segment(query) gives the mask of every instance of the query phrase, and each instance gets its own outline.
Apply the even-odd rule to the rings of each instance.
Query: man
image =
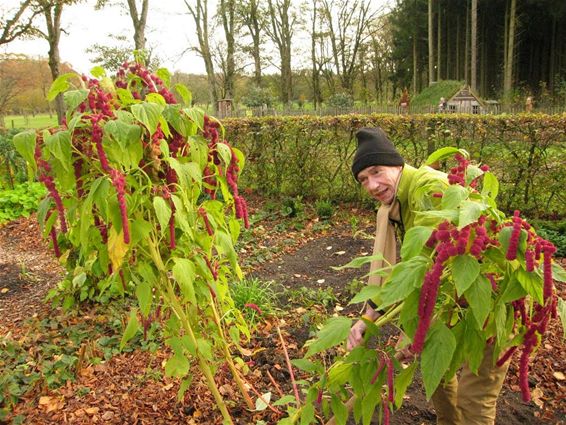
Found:
[[[417,217],[417,212],[435,209],[441,200],[432,194],[443,191],[448,186],[446,174],[425,166],[418,169],[406,164],[384,132],[378,128],[362,128],[356,134],[358,145],[352,165],[352,171],[356,179],[368,193],[381,204],[377,214],[376,235],[374,243],[374,255],[381,253],[386,260],[393,265],[396,261],[395,230],[402,240],[405,231],[414,226],[426,224],[426,218]],[[492,347],[488,345],[477,377],[464,365],[459,381],[455,378],[440,385],[432,398],[437,414],[437,423],[444,425],[485,425],[494,424],[496,401],[505,377],[508,364],[502,367],[493,366]],[[359,320],[351,328],[346,347],[350,350],[362,342],[366,326],[364,320]],[[369,300],[363,317],[374,322],[379,316],[376,304]],[[381,285],[381,277],[374,274],[369,278],[369,284]],[[371,263],[371,271],[384,267],[379,260]]]

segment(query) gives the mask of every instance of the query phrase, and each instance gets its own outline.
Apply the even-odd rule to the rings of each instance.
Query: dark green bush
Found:
[[[355,131],[362,126],[380,126],[388,134],[408,163],[417,166],[421,165],[431,151],[446,146],[456,146],[468,150],[474,160],[490,165],[501,184],[498,201],[501,208],[507,211],[519,209],[532,217],[564,217],[566,201],[563,189],[566,183],[566,115],[540,115],[536,114],[507,116],[444,114],[410,115],[352,115],[321,117],[317,116],[263,117],[224,120],[229,139],[247,155],[247,162],[242,176],[244,184],[266,195],[288,197],[302,196],[306,199],[330,199],[334,201],[363,201],[364,195],[352,177],[350,167],[353,153],[356,146]]]
[[[43,184],[35,182],[27,182],[17,185],[14,189],[0,190],[0,224],[22,217],[29,217],[29,215],[37,210],[39,203],[46,195],[46,190]]]

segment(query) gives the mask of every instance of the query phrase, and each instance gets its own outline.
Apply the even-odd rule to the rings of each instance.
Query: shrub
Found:
[[[315,203],[315,207],[317,215],[321,220],[327,220],[331,218],[333,216],[334,212],[334,207],[332,203],[330,201],[326,200],[317,200]]]
[[[276,305],[276,301],[277,297],[273,289],[273,281],[263,281],[257,278],[249,278],[234,282],[230,286],[230,292],[236,308],[242,311],[248,323],[255,324],[258,320],[274,313]]]
[[[22,217],[28,217],[37,210],[40,200],[44,198],[46,194],[46,189],[41,183],[31,182],[27,182],[17,185],[14,189],[0,190],[0,224]]]
[[[328,98],[327,102],[328,106],[336,108],[351,108],[354,104],[354,100],[352,96],[346,93],[336,93]]]

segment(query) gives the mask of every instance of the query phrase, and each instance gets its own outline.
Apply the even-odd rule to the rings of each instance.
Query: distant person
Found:
[[[399,109],[401,114],[407,114],[409,110],[409,105],[410,99],[409,94],[407,88],[404,88],[399,104]]]
[[[528,113],[532,112],[533,108],[533,100],[531,96],[528,96],[526,99],[525,107],[525,111]]]
[[[438,106],[438,111],[439,113],[443,113],[447,111],[447,102],[445,98],[443,97],[441,97]]]

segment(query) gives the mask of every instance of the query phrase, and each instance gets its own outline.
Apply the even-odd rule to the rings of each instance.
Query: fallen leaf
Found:
[[[5,288],[7,287],[3,288],[0,290],[0,291],[3,295],[4,294],[8,292],[9,292],[9,288]]]
[[[537,387],[531,391],[531,397],[533,402],[541,409],[544,405],[544,400],[543,402],[544,395],[541,389]]]
[[[261,398],[256,399],[256,401],[255,406],[257,411],[262,411],[266,409],[271,399],[271,392],[267,392],[262,395]]]
[[[100,407],[91,407],[89,408],[85,408],[85,412],[89,415],[92,416],[98,413],[100,409],[98,408]]]
[[[340,255],[338,256],[346,254],[346,251],[338,251],[333,254],[338,255]]]
[[[328,246],[327,245],[326,250],[330,250],[334,247],[331,246]]]
[[[107,421],[111,420],[114,416],[114,413],[112,411],[108,411],[104,413],[101,418],[103,419],[101,420]]]
[[[564,373],[558,371],[553,373],[554,378],[560,381],[562,381],[566,379]]]
[[[317,280],[317,283],[321,284],[325,282],[325,279],[321,279]]]
[[[299,278],[302,276],[299,274],[294,274],[294,277]]]

